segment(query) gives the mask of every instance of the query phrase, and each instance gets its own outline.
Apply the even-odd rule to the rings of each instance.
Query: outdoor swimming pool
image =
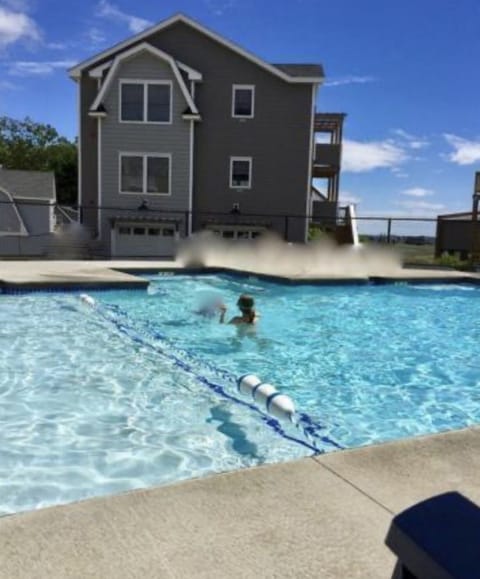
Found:
[[[0,296],[0,514],[14,512],[270,462],[281,461],[312,454],[312,443],[322,452],[480,424],[480,377],[476,362],[480,331],[478,320],[480,290],[470,285],[429,285],[289,286],[251,278],[213,276],[153,275],[148,291],[124,290],[89,292],[99,304],[95,309],[82,304],[78,293],[58,292]],[[233,377],[252,372],[292,396],[298,409],[309,416],[314,426],[309,442],[295,427],[276,423],[235,398],[249,402],[236,393]],[[242,291],[254,295],[261,318],[256,331],[246,332],[193,313],[206,296],[220,296],[230,306],[227,316],[235,314],[235,301]]]

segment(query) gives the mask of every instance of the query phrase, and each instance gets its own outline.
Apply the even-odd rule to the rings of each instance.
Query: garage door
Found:
[[[112,255],[118,257],[172,257],[175,253],[175,248],[178,235],[173,224],[145,223],[138,224],[134,223],[117,223],[112,230]]]

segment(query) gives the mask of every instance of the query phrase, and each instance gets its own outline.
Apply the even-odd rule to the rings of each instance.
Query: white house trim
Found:
[[[18,209],[12,195],[4,188],[0,186],[0,192],[6,195],[9,200],[10,200],[13,210],[17,216],[20,226],[20,231],[16,232],[6,232],[0,231],[0,235],[15,235],[28,236],[28,230]]]
[[[117,55],[114,60],[100,90],[91,107],[91,111],[95,111],[102,102],[114,79],[118,68],[124,60],[130,58],[143,51],[145,51],[163,60],[169,64],[176,79],[180,87],[182,93],[189,107],[194,114],[200,114],[185,84],[183,77],[179,71],[175,60],[168,54],[144,42],[129,49]]]
[[[203,77],[201,73],[192,68],[177,60],[175,62],[179,69],[183,70],[186,73],[189,80],[198,81],[202,81]],[[89,71],[89,76],[93,78],[102,78],[105,71],[109,69],[112,65],[114,61],[110,59],[109,61]]]
[[[276,67],[268,63],[228,40],[222,37],[182,14],[176,14],[171,17],[135,35],[97,55],[80,63],[68,70],[70,75],[74,80],[80,78],[81,72],[86,68],[128,47],[134,43],[142,40],[178,22],[184,23],[199,32],[252,62],[265,70],[287,82],[294,83],[321,83],[324,77],[293,77],[288,75]]]
[[[252,157],[230,156],[230,170],[229,185],[231,189],[241,189],[239,190],[251,189],[252,185]],[[249,164],[249,179],[247,185],[233,185],[233,165],[235,161],[247,161]]]
[[[77,174],[77,183],[78,191],[77,195],[79,211],[79,223],[81,223],[83,215],[82,206],[82,137],[82,119],[81,96],[81,91],[82,87],[81,83],[78,84],[77,97],[78,100],[77,105],[77,117],[78,127],[77,152],[77,159],[78,165]]]
[[[188,218],[187,235],[190,236],[192,232],[192,221],[193,199],[193,171],[194,161],[193,157],[194,153],[194,131],[195,121],[192,119],[190,122],[190,131],[189,154],[189,187],[188,210],[189,211]]]
[[[255,112],[255,85],[237,84],[232,84],[232,118],[245,119],[250,119],[254,118]],[[235,114],[235,95],[237,90],[251,90],[251,114],[249,115]]]
[[[119,152],[118,173],[118,188],[119,194],[124,195],[146,196],[155,197],[161,197],[172,196],[172,153],[140,152],[127,152],[123,151]],[[168,180],[168,193],[147,192],[148,182],[148,176],[147,159],[150,157],[165,158],[169,158],[169,163],[168,167],[169,171]],[[136,192],[122,191],[122,175],[121,171],[122,165],[122,157],[142,157],[143,161],[142,174],[142,192]]]
[[[172,81],[168,80],[131,79],[126,78],[119,79],[120,88],[118,97],[119,99],[119,111],[118,122],[124,124],[145,124],[168,125],[172,125],[173,97],[173,85]],[[122,120],[122,84],[139,84],[144,86],[143,103],[143,121]],[[148,121],[148,85],[168,85],[170,89],[169,120],[167,121]]]
[[[305,237],[304,241],[307,242],[308,238],[308,228],[309,218],[311,211],[311,207],[312,173],[314,157],[314,124],[316,105],[317,86],[313,84],[312,89],[311,116],[310,127],[310,135],[309,154],[308,161],[307,180],[306,203],[305,216],[306,214],[305,233]]]
[[[33,197],[21,196],[15,195],[15,200],[26,200],[33,201],[37,202],[41,204],[43,203],[47,204],[53,202],[55,202],[56,198],[56,197],[43,198]]]
[[[98,197],[97,220],[97,224],[98,238],[101,239],[102,229],[102,173],[102,117],[98,117],[97,122],[97,152],[98,156],[97,181]]]

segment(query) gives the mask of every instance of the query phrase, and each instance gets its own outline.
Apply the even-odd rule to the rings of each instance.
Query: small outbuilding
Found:
[[[55,177],[53,172],[14,170],[0,168],[0,256],[41,256],[47,252],[52,234],[55,228],[55,212],[56,198]]]

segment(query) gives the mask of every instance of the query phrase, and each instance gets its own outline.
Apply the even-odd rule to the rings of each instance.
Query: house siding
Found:
[[[110,251],[110,218],[115,215],[121,215],[123,210],[136,210],[144,199],[151,211],[177,211],[183,213],[189,208],[190,129],[191,123],[181,118],[187,104],[171,68],[168,64],[153,56],[144,52],[121,64],[104,99],[104,104],[108,114],[101,122],[101,162],[102,166],[101,183],[101,201],[103,206],[113,208],[102,211],[102,241]],[[172,82],[172,124],[126,123],[119,122],[120,95],[120,79],[149,80],[167,80]],[[144,153],[167,154],[171,156],[171,189],[169,195],[120,194],[120,153]]]
[[[97,232],[98,179],[97,178],[98,165],[97,134],[97,119],[90,117],[88,112],[95,98],[98,91],[97,86],[97,80],[88,77],[88,73],[84,72],[79,83],[79,101],[81,121],[80,128],[80,134],[81,154],[80,159],[81,181],[81,220],[84,225],[93,231]]]
[[[203,119],[195,129],[194,160],[194,212],[230,212],[234,203],[239,203],[242,214],[252,213],[302,216],[306,213],[311,141],[312,84],[289,84],[183,23],[177,23],[145,40],[203,73],[203,82],[197,85],[195,99]],[[255,85],[255,117],[251,119],[234,119],[231,114],[232,100],[232,88],[234,84]],[[230,159],[233,156],[253,157],[252,188],[240,191],[229,188]],[[288,238],[293,241],[304,241],[306,236],[306,220],[297,217],[289,220]],[[283,233],[286,224],[283,216],[271,219],[273,227]],[[196,218],[196,228],[201,227],[203,218]]]
[[[16,200],[17,207],[25,225],[30,235],[47,235],[52,232],[51,214],[52,206],[50,203],[39,203],[38,201],[20,200]]]
[[[204,81],[196,83],[195,100],[203,120],[195,124],[193,166],[193,193],[194,229],[201,229],[212,219],[230,221],[235,218],[223,217],[218,213],[229,213],[235,203],[240,204],[241,215],[256,214],[259,218],[248,218],[249,222],[267,224],[291,241],[306,241],[307,223],[305,216],[311,183],[310,179],[312,131],[312,83],[288,83],[182,22],[176,23],[141,40],[155,46],[202,73]],[[155,131],[166,127],[146,126],[106,126],[118,118],[118,99],[116,86],[112,88],[105,104],[109,114],[103,125],[102,141],[108,142],[102,150],[102,165],[107,174],[103,178],[105,185],[102,202],[112,198],[118,190],[118,158],[113,158],[115,150],[125,150],[124,142],[133,150],[160,152]],[[188,136],[191,124],[180,119],[180,126],[173,128],[171,152],[174,172],[184,172],[185,187],[176,184],[176,199],[161,198],[164,206],[187,209],[188,191]],[[125,70],[130,70],[131,78],[161,78],[160,73],[172,75],[168,66],[151,56],[144,54],[125,63],[117,77],[126,78]],[[253,119],[232,118],[232,88],[234,84],[255,85],[255,115]],[[230,189],[230,157],[252,157],[253,166],[251,190]],[[177,152],[173,146],[175,139],[186,146]],[[174,103],[180,102],[176,95],[180,91],[174,81]],[[137,198],[129,207],[139,207]]]

